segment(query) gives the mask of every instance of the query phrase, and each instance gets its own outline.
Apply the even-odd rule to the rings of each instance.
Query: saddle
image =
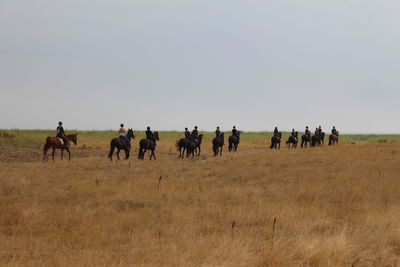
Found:
[[[63,138],[59,137],[57,137],[61,143],[62,146],[66,146],[66,143]]]

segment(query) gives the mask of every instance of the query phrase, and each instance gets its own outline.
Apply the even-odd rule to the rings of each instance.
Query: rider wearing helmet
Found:
[[[233,126],[232,133],[232,135],[238,137],[238,132],[235,126]]]
[[[185,127],[185,133],[184,131],[185,138],[189,139],[190,137],[190,132],[189,132],[187,127]]]
[[[296,133],[294,127],[291,132],[291,136],[297,141],[297,131]]]
[[[277,127],[275,127],[274,132],[274,136],[278,136],[279,132]]]
[[[192,138],[197,138],[198,136],[198,126],[195,126],[194,129],[191,134]]]
[[[64,147],[67,143],[67,139],[66,139],[64,130],[62,124],[64,124],[60,121],[59,121],[57,129],[57,135],[56,135],[57,137],[62,139],[64,143]]]
[[[146,134],[146,139],[154,140],[153,139],[153,134],[151,130],[150,131],[150,127],[147,127]]]
[[[119,135],[119,139],[120,138],[124,140],[128,143],[129,143],[129,140],[126,135],[126,131],[124,127],[124,124],[121,123],[120,125],[120,129],[118,131]]]
[[[222,134],[221,133],[219,126],[216,128],[215,135],[216,133],[216,137],[218,137]]]
[[[309,128],[310,127],[306,126],[305,133],[306,136],[310,136],[311,134],[310,130],[309,132]]]

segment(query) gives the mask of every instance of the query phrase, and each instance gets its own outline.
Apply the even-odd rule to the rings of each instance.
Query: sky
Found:
[[[67,0],[0,0],[0,128],[47,129],[55,128],[61,119],[66,129],[98,130],[103,129],[118,129],[120,123],[137,130],[150,126],[158,130],[181,130],[198,125],[200,130],[214,130],[216,126],[229,130],[234,124],[239,130],[250,131],[272,130],[276,126],[281,130],[303,130],[306,125],[312,128],[321,125],[327,132],[334,126],[343,133],[400,133],[400,49],[400,0],[338,0],[332,1],[310,0],[197,0]]]

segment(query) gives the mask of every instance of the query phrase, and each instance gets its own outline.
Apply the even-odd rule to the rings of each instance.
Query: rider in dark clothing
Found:
[[[189,139],[190,135],[191,135],[190,132],[189,133],[187,126],[185,129],[184,136],[185,134],[185,138]]]
[[[197,131],[198,127],[196,126],[195,125],[194,129],[191,134],[192,138],[197,138],[198,136],[198,129]]]
[[[332,134],[337,135],[338,135],[338,133],[334,125],[333,128],[331,131]]]
[[[154,140],[153,139],[153,134],[151,130],[150,131],[150,127],[147,127],[146,134],[146,139]]]
[[[310,136],[311,135],[311,131],[310,133],[308,126],[306,126],[305,133],[305,135]]]
[[[57,128],[57,135],[56,135],[57,137],[62,139],[64,143],[65,146],[67,143],[67,139],[66,139],[64,130],[62,124],[61,120],[58,124],[59,124]]]
[[[218,137],[221,135],[220,129],[221,128],[217,127],[215,133],[217,138]]]
[[[277,136],[279,133],[278,129],[279,128],[275,127],[274,132],[274,136]]]
[[[318,133],[321,134],[322,134],[322,129],[320,125],[318,128]]]
[[[319,131],[317,127],[315,130],[315,135],[318,136],[319,136]]]
[[[296,142],[297,140],[297,131],[296,133],[294,128],[293,127],[291,134],[292,137],[295,138]]]
[[[237,130],[235,126],[233,126],[232,133],[232,135],[238,137],[238,133]]]

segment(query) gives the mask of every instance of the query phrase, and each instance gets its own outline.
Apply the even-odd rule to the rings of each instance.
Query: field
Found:
[[[41,149],[44,138],[53,131],[1,130],[0,135],[0,265],[19,266],[196,266],[294,266],[396,266],[400,264],[400,147],[400,136],[366,136],[342,135],[340,146],[289,150],[283,144],[281,150],[271,150],[267,148],[269,133],[244,133],[238,152],[229,154],[226,148],[222,157],[213,157],[210,144],[211,134],[205,136],[202,156],[191,159],[178,159],[175,144],[180,132],[161,133],[161,140],[157,148],[157,161],[136,160],[137,152],[132,152],[132,159],[109,162],[107,158],[109,139],[116,134],[110,131],[94,132],[79,132],[78,146],[73,146],[71,162],[59,160],[59,151],[55,162],[41,163]],[[134,150],[144,133],[136,132],[138,136],[133,143]]]

